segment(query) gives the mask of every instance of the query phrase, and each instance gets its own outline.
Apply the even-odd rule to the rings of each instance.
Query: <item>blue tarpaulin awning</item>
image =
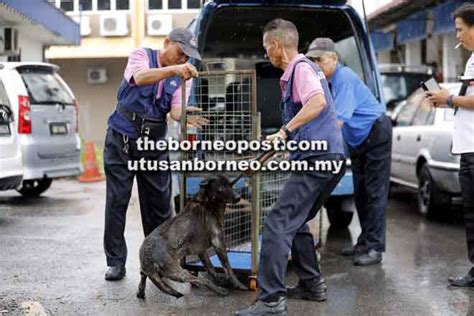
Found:
[[[375,31],[371,31],[370,36],[375,51],[383,51],[392,50],[394,46],[394,33],[391,32],[387,33],[384,32],[379,30],[373,30]]]
[[[52,34],[60,37],[70,44],[79,45],[81,40],[80,31],[80,26],[60,10],[53,5],[43,0],[0,0],[0,6],[6,6],[10,9],[12,9],[16,12],[21,14],[33,22],[43,27]]]
[[[452,15],[455,9],[464,3],[472,1],[460,0],[452,0],[445,3],[440,4],[433,9],[434,25],[432,32],[433,36],[434,35],[449,33],[455,31],[454,18],[453,20]]]
[[[398,31],[397,36],[397,44],[403,44],[407,43],[421,40],[427,37],[427,33],[426,30],[428,14],[427,11],[423,11],[412,14],[405,19],[397,23],[397,27]]]

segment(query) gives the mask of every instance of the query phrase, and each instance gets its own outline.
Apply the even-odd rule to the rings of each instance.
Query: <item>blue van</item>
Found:
[[[257,76],[257,109],[261,114],[261,128],[263,134],[270,134],[279,129],[281,125],[279,106],[281,96],[279,82],[282,71],[273,67],[265,57],[265,52],[262,46],[262,31],[265,24],[276,17],[292,21],[299,31],[299,52],[305,52],[313,39],[317,37],[329,37],[335,42],[340,62],[355,71],[373,92],[378,99],[383,102],[382,89],[374,51],[370,44],[369,35],[362,20],[354,8],[346,4],[346,0],[293,0],[272,1],[268,0],[215,0],[205,4],[197,17],[189,26],[195,33],[202,58],[200,63],[194,62],[199,70],[208,70],[210,66],[220,62],[225,64],[224,70],[234,70],[255,69]],[[352,174],[350,167],[325,205],[330,223],[333,227],[346,228],[352,220],[354,209],[352,200],[353,190]]]

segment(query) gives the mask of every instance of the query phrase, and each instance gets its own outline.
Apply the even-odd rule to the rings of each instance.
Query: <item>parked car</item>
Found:
[[[454,110],[444,108],[434,108],[425,97],[425,92],[420,88],[413,93],[404,103],[394,119],[392,158],[391,171],[391,182],[418,190],[418,205],[419,211],[430,216],[444,210],[448,206],[459,198],[461,193],[458,177],[460,156],[451,154],[453,122]],[[458,94],[461,86],[460,84],[445,84],[444,86],[454,94]]]
[[[49,63],[9,62],[0,64],[0,81],[4,86],[10,107],[17,120],[17,127],[10,132],[18,138],[23,159],[23,181],[17,191],[26,196],[38,196],[49,188],[54,178],[77,175],[81,172],[80,155],[80,140],[78,134],[78,118],[77,103],[71,90],[57,72],[59,67]]]
[[[0,80],[0,190],[16,189],[21,183],[23,178],[22,157],[18,139],[16,132],[16,125],[15,118],[8,99],[5,88],[2,82]]]
[[[415,66],[411,66],[399,64],[380,64],[379,66],[384,95],[387,109],[387,115],[391,116],[396,106],[402,101],[406,100],[409,95],[410,95],[419,88],[421,82],[426,81],[434,76],[433,68],[423,65]]]
[[[381,84],[374,52],[370,46],[368,34],[361,19],[356,11],[343,0],[332,1],[326,0],[289,1],[247,0],[243,1],[215,0],[205,4],[198,16],[189,26],[196,35],[202,58],[201,64],[194,60],[195,65],[202,70],[208,69],[207,65],[221,61],[228,65],[227,70],[256,69],[257,109],[261,114],[261,128],[263,134],[269,134],[278,130],[282,125],[279,109],[281,96],[279,80],[282,74],[281,69],[274,68],[264,56],[265,52],[262,46],[262,30],[266,23],[275,18],[282,18],[294,22],[299,32],[299,51],[304,52],[315,37],[329,37],[334,40],[341,62],[354,70],[365,82],[379,100],[383,101]],[[346,228],[351,222],[354,208],[352,202],[353,188],[352,173],[350,168],[344,176],[328,201],[326,207],[331,225]],[[250,86],[244,82],[223,83],[227,91],[242,91]],[[226,96],[226,110],[232,100]]]

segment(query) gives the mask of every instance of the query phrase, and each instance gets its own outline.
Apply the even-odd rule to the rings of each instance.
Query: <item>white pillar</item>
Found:
[[[431,62],[435,61],[438,65],[438,67],[439,67],[443,66],[440,64],[441,60],[440,51],[440,44],[441,36],[436,36],[436,35],[429,38],[427,39],[426,44],[426,60],[427,62]]]
[[[415,42],[411,42],[406,44],[405,47],[405,64],[410,65],[420,65],[421,63],[421,44],[420,40]]]
[[[462,65],[462,57],[461,52],[462,48],[454,49],[455,46],[458,42],[454,32],[443,35],[443,68],[444,81],[449,82],[453,82],[458,80],[457,76],[461,75],[464,69],[464,65]]]

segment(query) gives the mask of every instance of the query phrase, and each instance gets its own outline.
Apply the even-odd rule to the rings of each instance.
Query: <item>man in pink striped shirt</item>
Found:
[[[128,161],[144,159],[157,161],[168,160],[168,151],[142,151],[137,148],[137,138],[146,137],[154,141],[165,139],[167,132],[167,116],[179,121],[182,113],[182,92],[181,85],[186,83],[186,101],[189,95],[191,84],[189,79],[198,75],[196,68],[187,62],[188,58],[200,59],[194,35],[188,29],[178,28],[173,30],[165,40],[163,50],[156,50],[145,48],[136,49],[130,55],[117,96],[117,107],[109,118],[104,150],[104,166],[107,188],[105,214],[104,247],[108,268],[104,278],[110,281],[122,279],[125,275],[125,266],[127,255],[127,250],[124,234],[126,214],[135,175],[137,180],[142,221],[145,236],[152,232],[156,227],[171,216],[170,203],[171,178],[169,171],[128,170]],[[198,126],[206,121],[201,118],[195,118],[191,123]]]

